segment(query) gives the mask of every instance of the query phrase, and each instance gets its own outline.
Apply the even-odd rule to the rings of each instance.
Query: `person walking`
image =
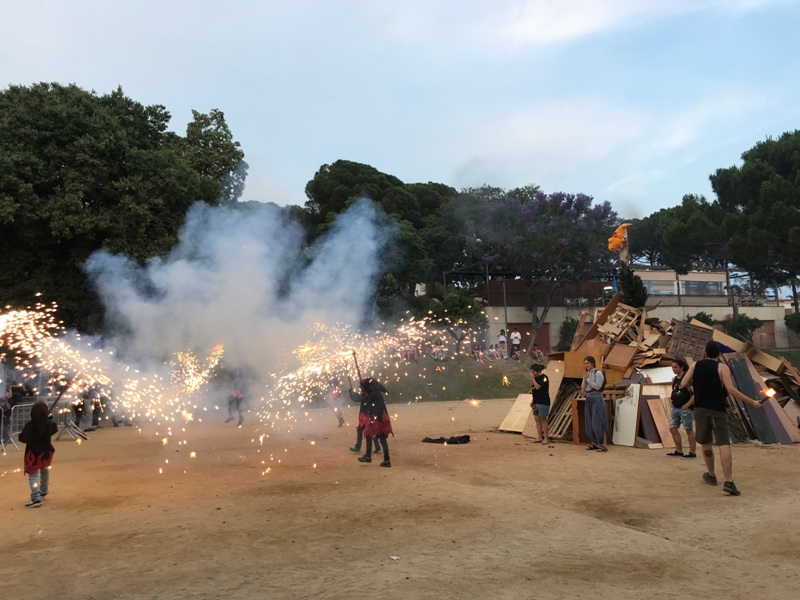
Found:
[[[49,477],[50,467],[55,449],[51,442],[51,436],[57,432],[58,427],[50,416],[48,406],[43,401],[38,401],[31,408],[30,419],[25,425],[19,435],[19,441],[26,444],[24,456],[24,472],[28,477],[31,494],[30,500],[25,506],[31,508],[39,508],[42,504],[42,499],[48,495],[49,489]]]
[[[606,441],[609,429],[605,403],[601,392],[605,385],[605,378],[602,372],[596,368],[596,359],[592,356],[587,356],[584,360],[585,373],[582,380],[581,389],[586,392],[585,409],[585,429],[591,443],[587,450],[596,450],[602,452],[607,452]]]
[[[692,387],[694,394],[694,399],[697,443],[701,445],[706,466],[706,471],[703,475],[703,480],[710,485],[717,485],[712,438],[717,447],[725,479],[723,490],[730,495],[737,496],[741,494],[733,480],[733,476],[730,428],[728,421],[726,392],[735,398],[756,408],[762,408],[761,403],[749,397],[737,389],[733,383],[730,368],[719,361],[720,351],[718,343],[712,340],[705,345],[705,358],[694,363],[683,377],[681,385],[685,388]]]
[[[383,458],[382,467],[391,467],[390,456],[387,440],[387,436],[393,433],[391,422],[385,403],[383,395],[387,390],[381,383],[371,378],[366,378],[361,384],[365,397],[366,409],[368,420],[364,427],[364,434],[366,438],[366,455],[359,457],[358,462],[371,463],[372,442],[379,440],[383,450]]]
[[[667,456],[691,459],[696,458],[696,441],[694,429],[694,413],[693,409],[694,399],[691,389],[682,387],[681,382],[688,369],[688,365],[683,358],[678,357],[672,361],[671,366],[674,376],[672,383],[671,401],[672,405],[670,415],[669,429],[675,444],[675,451],[666,454]],[[680,424],[683,424],[688,440],[688,451],[685,455],[682,451],[682,440],[679,430]]]

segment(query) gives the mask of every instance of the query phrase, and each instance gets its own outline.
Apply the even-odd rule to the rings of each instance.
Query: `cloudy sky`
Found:
[[[164,104],[172,114],[172,129],[183,132],[193,110],[222,109],[251,169],[244,199],[302,205],[305,185],[321,165],[341,159],[367,163],[406,182],[441,182],[457,188],[487,184],[507,188],[536,182],[546,191],[582,192],[612,203],[623,217],[640,217],[679,203],[683,193],[711,194],[707,176],[716,169],[738,163],[741,153],[758,141],[800,127],[800,78],[798,74],[800,3],[792,0],[427,0],[291,0],[231,0],[227,2],[200,0],[0,0],[0,86],[50,81],[75,84],[105,94],[120,85],[129,96],[145,104]]]

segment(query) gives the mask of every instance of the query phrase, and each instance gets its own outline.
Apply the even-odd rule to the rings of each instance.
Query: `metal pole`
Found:
[[[507,334],[508,325],[507,308],[507,303],[506,290],[505,279],[503,279],[502,282],[503,293],[504,309],[504,330],[506,330],[506,336]]]

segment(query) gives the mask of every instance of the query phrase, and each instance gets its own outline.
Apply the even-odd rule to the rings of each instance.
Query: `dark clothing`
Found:
[[[549,379],[546,374],[541,374],[535,377],[535,381],[541,388],[537,390],[533,384],[531,388],[532,398],[532,404],[539,405],[550,405],[549,384]]]
[[[26,447],[24,457],[24,472],[27,474],[34,474],[44,468],[50,466],[55,449],[51,442],[51,436],[58,431],[58,426],[49,418],[44,425],[44,429],[40,431],[35,426],[32,420],[28,422],[18,436],[20,442],[26,443]]]
[[[688,388],[681,388],[681,378],[676,376],[672,382],[672,391],[671,396],[672,406],[676,408],[681,408],[691,399],[692,393]],[[694,404],[688,408],[693,411]]]
[[[357,392],[350,388],[349,391],[350,398],[353,403],[359,403],[359,414],[357,430],[357,438],[354,448],[358,451],[360,451],[364,435],[364,431],[369,422],[369,415],[367,409],[367,397],[365,394]],[[375,449],[376,453],[380,447],[379,438],[375,438]]]
[[[381,437],[382,444],[389,434],[393,433],[391,423],[386,406],[384,397],[381,392],[373,389],[367,395],[365,399],[366,413],[368,420],[364,427],[364,434],[369,438],[374,438]]]
[[[698,361],[694,366],[694,373],[692,383],[694,391],[695,401],[695,407],[720,412],[726,412],[727,408],[727,393],[721,380],[718,373],[719,363],[717,360],[709,359],[703,359]]]
[[[584,417],[585,415],[585,426],[587,437],[596,445],[602,445],[604,432],[608,437],[609,429],[605,400],[600,392],[590,392],[586,394]]]

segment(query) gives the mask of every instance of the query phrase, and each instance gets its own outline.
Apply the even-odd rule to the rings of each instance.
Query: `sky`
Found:
[[[119,87],[142,104],[163,104],[172,115],[171,128],[183,134],[193,110],[221,109],[250,166],[244,200],[303,205],[305,186],[321,166],[342,159],[368,164],[405,182],[438,182],[460,189],[486,184],[507,189],[538,183],[545,192],[581,192],[610,203],[623,218],[640,218],[678,204],[685,193],[714,197],[707,177],[717,169],[740,163],[740,154],[759,141],[800,128],[800,78],[798,74],[800,2],[785,0],[408,0],[401,2],[366,0],[237,0],[214,2],[202,0],[70,0],[0,0],[0,88],[43,82],[73,83],[103,95]]]

